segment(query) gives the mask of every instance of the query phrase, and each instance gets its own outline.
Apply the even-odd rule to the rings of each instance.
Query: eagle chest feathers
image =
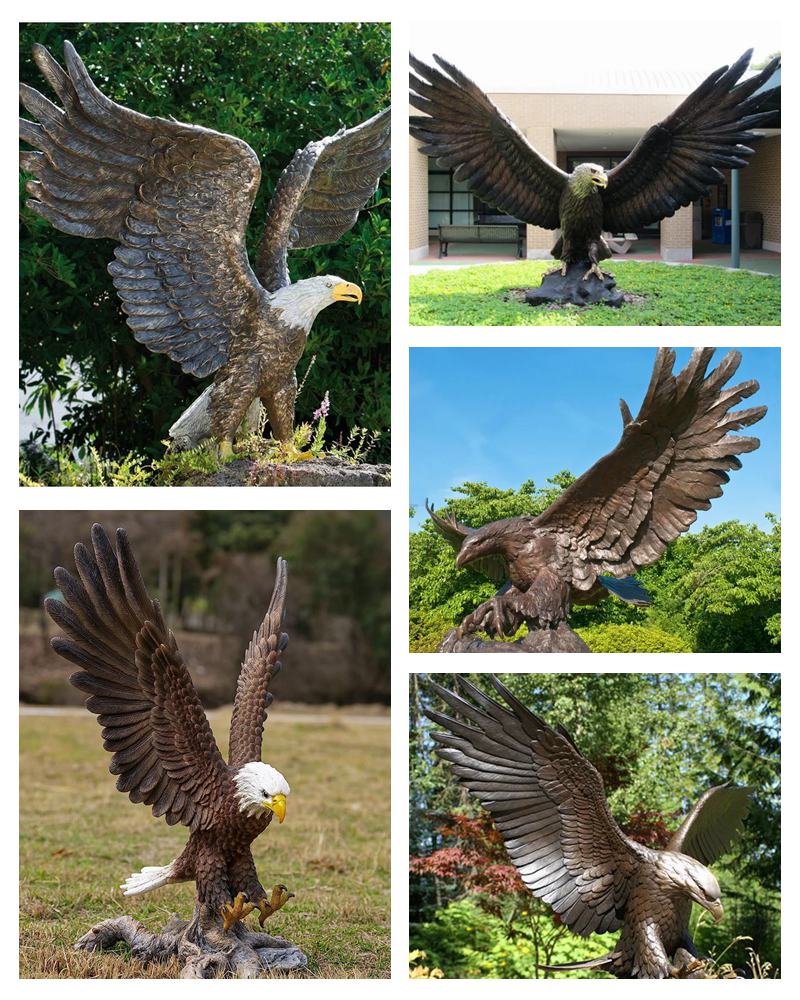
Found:
[[[590,183],[585,187],[581,184],[567,183],[559,203],[559,216],[563,242],[562,259],[568,259],[572,253],[578,258],[585,258],[589,242],[599,240],[603,226],[603,206],[602,197],[596,187]]]

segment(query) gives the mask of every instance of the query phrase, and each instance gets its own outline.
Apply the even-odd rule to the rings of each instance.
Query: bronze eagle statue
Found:
[[[108,770],[117,777],[116,787],[135,803],[144,803],[171,825],[181,823],[190,829],[189,840],[180,856],[164,865],[145,867],[121,886],[128,897],[174,883],[195,882],[197,904],[204,920],[222,919],[225,933],[257,907],[261,924],[293,895],[281,884],[266,892],[259,879],[249,845],[276,819],[283,824],[291,787],[277,768],[261,761],[262,734],[272,696],[269,690],[289,638],[282,630],[287,590],[287,563],[278,558],[275,586],[266,615],[246,650],[238,680],[231,722],[228,761],[223,759],[174,636],[166,624],[158,602],[149,597],[124,529],[116,531],[116,551],[100,525],[93,525],[91,551],[79,542],[74,551],[77,576],[58,566],[53,575],[64,600],[47,599],[46,610],[64,634],[51,640],[54,651],[80,668],[69,681],[88,696],[85,707],[99,718],[105,748],[113,755]]]
[[[532,631],[563,630],[573,605],[595,604],[610,593],[635,606],[650,604],[650,596],[630,574],[657,561],[668,546],[696,520],[697,511],[711,508],[711,500],[721,496],[730,471],[742,467],[738,455],[759,448],[759,438],[737,436],[731,433],[758,422],[766,412],[766,406],[732,409],[760,388],[754,379],[727,386],[742,361],[740,352],[731,350],[711,372],[707,372],[714,348],[695,349],[683,371],[674,374],[675,354],[671,349],[658,349],[647,393],[635,419],[624,400],[620,401],[623,430],[618,446],[568,486],[542,514],[513,517],[473,528],[426,506],[435,528],[457,552],[456,567],[470,567],[501,586],[496,595],[466,617],[441,651],[446,651],[466,634],[484,630],[491,636],[513,635],[524,621]]]
[[[581,936],[622,930],[613,952],[589,961],[542,968],[552,971],[589,968],[604,970],[620,978],[660,979],[695,971],[697,953],[688,928],[692,902],[706,909],[718,922],[724,916],[719,884],[708,867],[727,851],[742,829],[741,824],[748,811],[752,789],[727,784],[708,789],[692,808],[663,851],[651,849],[626,836],[612,816],[606,800],[602,778],[562,725],[552,727],[530,711],[495,677],[488,678],[506,704],[496,702],[463,677],[455,675],[464,697],[429,680],[427,685],[453,710],[457,719],[429,709],[425,714],[446,732],[432,732],[437,755],[448,762],[457,778],[491,814],[510,857],[527,889],[550,906],[571,931]]]
[[[388,108],[363,123],[307,145],[296,153],[280,178],[270,202],[255,269],[251,267],[244,238],[261,176],[258,156],[244,140],[198,126],[140,114],[111,101],[94,84],[72,44],[64,42],[65,71],[43,45],[33,46],[33,59],[63,105],[60,109],[32,87],[20,85],[20,101],[36,121],[20,119],[20,137],[35,149],[21,153],[21,166],[36,179],[28,181],[29,207],[61,231],[90,238],[110,238],[118,244],[108,268],[134,338],[153,352],[165,354],[198,379],[214,374],[214,381],[169,430],[178,447],[193,447],[210,436],[229,454],[234,434],[256,400],[263,402],[274,438],[285,441],[292,436],[297,385],[295,370],[318,312],[335,302],[361,303],[361,287],[332,274],[289,281],[287,251],[334,242],[351,229],[390,161],[390,112]]]
[[[410,116],[410,134],[421,142],[421,151],[448,169],[481,200],[522,222],[561,232],[551,252],[562,263],[550,273],[566,274],[571,263],[588,266],[582,280],[607,277],[598,264],[612,253],[602,233],[636,230],[670,216],[708,192],[709,186],[724,180],[721,169],[745,167],[754,150],[748,145],[760,137],[751,130],[774,114],[774,109],[764,110],[774,99],[776,88],[759,92],[781,63],[779,58],[772,59],[761,71],[742,81],[753,51],[748,49],[734,64],[717,69],[662,121],[651,127],[622,161],[608,171],[594,163],[581,163],[569,174],[539,154],[522,133],[477,85],[454,66],[435,54],[439,70],[411,56],[410,104],[425,114]]]

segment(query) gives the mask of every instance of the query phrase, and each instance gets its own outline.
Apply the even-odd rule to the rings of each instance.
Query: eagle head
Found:
[[[311,278],[299,280],[280,289],[269,298],[269,306],[279,314],[281,320],[291,327],[309,330],[320,311],[337,302],[361,303],[363,297],[362,288],[335,275],[320,275]]]
[[[719,884],[712,872],[704,865],[692,857],[677,852],[665,851],[659,855],[659,867],[671,887],[681,890],[700,906],[707,910],[717,922],[721,921],[724,915]]]
[[[291,790],[284,776],[271,765],[257,761],[245,764],[234,774],[234,782],[236,786],[236,794],[241,812],[249,816],[253,816],[274,813],[280,824],[284,820],[286,812],[286,800]]]
[[[507,538],[507,532],[511,528],[513,519],[507,519],[500,521],[492,522],[479,529],[465,538],[457,555],[455,563],[457,568],[462,568],[475,560],[488,555],[504,554]]]
[[[606,188],[608,183],[608,178],[604,168],[596,164],[590,163],[582,163],[577,166],[570,177],[570,185],[579,194],[588,195],[594,187]]]

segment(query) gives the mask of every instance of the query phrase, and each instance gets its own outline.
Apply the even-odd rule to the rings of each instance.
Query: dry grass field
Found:
[[[160,978],[177,976],[178,964],[144,967],[124,953],[90,954],[73,951],[72,943],[102,919],[128,913],[158,931],[173,913],[191,915],[194,886],[176,884],[130,900],[123,897],[118,884],[145,865],[166,864],[181,851],[189,832],[182,826],[171,827],[116,791],[96,721],[88,712],[71,710],[64,714],[24,715],[20,720],[20,977],[28,978]],[[275,703],[266,726],[263,758],[284,772],[292,788],[285,824],[272,826],[252,845],[262,883],[284,882],[296,895],[265,929],[297,943],[309,957],[308,977],[331,978],[388,977],[390,960],[389,827],[389,714],[301,707],[294,714]],[[208,713],[223,755],[227,751],[228,709]]]

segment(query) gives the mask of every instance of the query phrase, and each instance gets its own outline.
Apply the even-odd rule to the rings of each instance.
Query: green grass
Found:
[[[621,290],[645,299],[616,309],[603,305],[584,307],[531,307],[508,290],[537,286],[544,272],[553,262],[531,261],[516,264],[486,265],[454,270],[435,269],[410,278],[410,324],[418,326],[526,325],[607,326],[636,325],[780,325],[780,278],[702,266],[673,266],[656,262],[615,262],[604,262],[603,267],[614,275]]]
[[[182,850],[189,832],[182,826],[171,827],[116,790],[95,718],[87,714],[20,718],[20,976],[26,978],[164,978],[178,975],[178,962],[146,968],[123,954],[88,954],[71,950],[74,941],[102,919],[129,913],[153,931],[160,930],[173,912],[188,918],[193,908],[193,884],[171,886],[143,896],[125,899],[117,885],[145,865],[167,863]],[[265,729],[264,758],[286,774],[292,789],[285,823],[268,829],[252,846],[262,883],[284,882],[297,895],[264,929],[297,943],[309,956],[308,976],[327,978],[387,977],[389,973],[389,720],[368,725],[345,721],[302,721],[274,721],[282,709],[275,707]],[[208,713],[224,754],[229,712]]]

